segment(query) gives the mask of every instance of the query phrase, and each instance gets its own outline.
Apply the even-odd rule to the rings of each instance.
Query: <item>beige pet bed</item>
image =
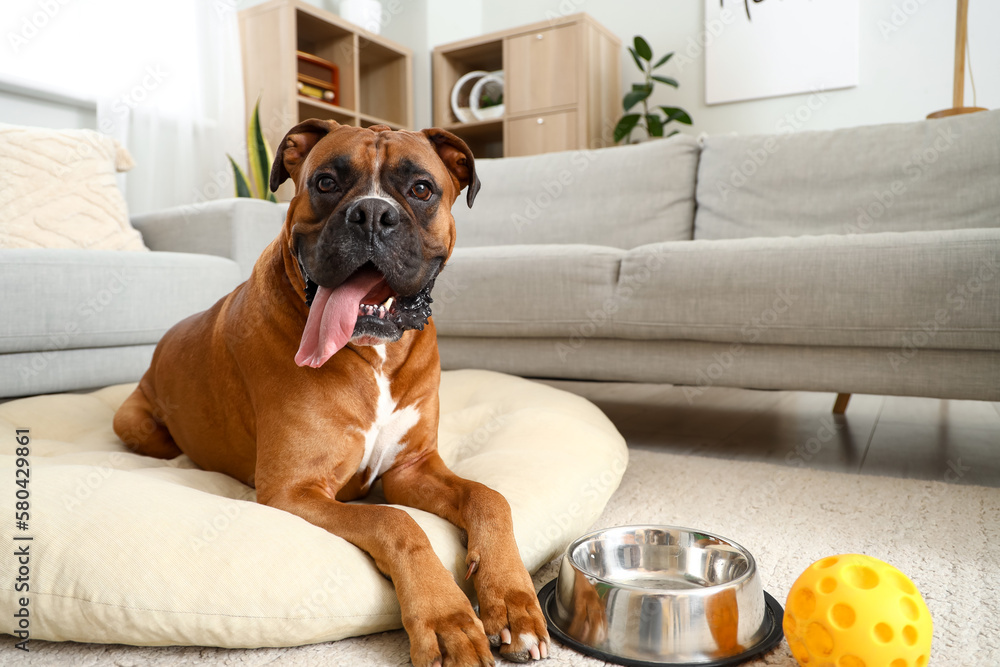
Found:
[[[111,430],[112,414],[135,385],[119,385],[94,392],[33,397],[0,404],[0,496],[6,499],[0,522],[7,545],[14,534],[30,537],[30,602],[31,638],[145,645],[200,645],[226,647],[288,646],[320,642],[401,627],[399,608],[391,584],[379,574],[370,558],[357,548],[293,515],[254,503],[254,490],[222,474],[200,470],[184,455],[168,462],[128,452]],[[623,439],[599,409],[577,396],[518,378],[485,371],[457,371],[442,374],[439,448],[446,463],[458,474],[491,486],[510,501],[521,556],[532,573],[554,558],[597,518],[626,470],[627,452]],[[417,510],[407,509],[428,535],[440,558],[470,594],[458,530],[440,518]],[[16,428],[30,428],[30,518],[28,531],[17,530],[14,519]],[[13,575],[0,581],[0,607],[13,610],[24,593],[15,591]]]

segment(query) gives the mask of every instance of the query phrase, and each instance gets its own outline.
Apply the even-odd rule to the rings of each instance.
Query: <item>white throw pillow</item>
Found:
[[[126,171],[135,166],[129,153],[112,138],[91,130],[55,130],[0,124],[0,248],[71,248],[113,250],[147,250],[139,233],[130,224],[125,202],[116,184],[115,173]]]
[[[31,638],[142,645],[197,645],[227,647],[290,646],[327,641],[401,627],[399,607],[391,584],[377,571],[372,560],[356,547],[290,513],[253,503],[254,490],[225,475],[198,469],[185,455],[168,462],[128,452],[112,431],[112,414],[136,385],[117,385],[93,393],[40,396],[0,404],[0,497],[15,498],[15,428],[30,428],[30,517],[27,530],[16,530],[14,511],[0,511],[0,526],[9,546],[12,536],[31,536],[30,547],[30,593],[16,592],[13,575],[0,580],[0,608],[14,611],[21,596],[29,597]],[[526,566],[533,572],[553,559],[596,520],[621,479],[628,459],[624,440],[599,409],[578,396],[512,376],[469,370],[442,373],[439,448],[446,463],[459,475],[482,482],[503,494],[511,505],[516,539]],[[426,532],[437,554],[469,595],[473,588],[464,580],[465,554],[457,527],[419,510],[405,509]]]

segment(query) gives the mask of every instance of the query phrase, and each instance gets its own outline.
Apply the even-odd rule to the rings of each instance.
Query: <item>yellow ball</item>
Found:
[[[793,584],[786,603],[783,629],[793,655],[801,667],[925,667],[929,660],[933,626],[929,611],[919,591],[909,578],[896,568],[876,558],[855,554],[828,557],[813,563]]]

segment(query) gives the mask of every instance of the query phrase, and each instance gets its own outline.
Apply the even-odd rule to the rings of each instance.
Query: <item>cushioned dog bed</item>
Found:
[[[112,431],[112,415],[135,385],[115,385],[90,394],[48,395],[0,404],[0,494],[5,499],[0,521],[7,545],[29,545],[30,593],[16,592],[12,567],[0,583],[1,608],[17,610],[19,598],[28,595],[31,638],[145,645],[201,645],[227,647],[289,646],[326,641],[401,627],[399,609],[391,583],[381,576],[365,552],[289,513],[256,504],[254,490],[222,474],[199,470],[185,455],[166,462],[128,452]],[[597,518],[624,473],[628,454],[622,436],[596,407],[577,396],[522,379],[484,371],[456,371],[442,374],[439,448],[444,460],[457,474],[486,484],[503,494],[511,504],[516,538],[525,564],[532,573],[555,557]],[[407,509],[427,534],[438,555],[470,595],[475,594],[464,578],[464,552],[458,529],[434,515]],[[15,429],[30,429],[30,516],[26,531],[15,525]],[[11,542],[12,535],[34,539]]]

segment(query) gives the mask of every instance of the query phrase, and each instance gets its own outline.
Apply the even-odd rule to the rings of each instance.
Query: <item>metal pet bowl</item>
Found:
[[[695,665],[711,667],[736,664],[773,647],[782,637],[782,606],[763,590],[754,558],[746,549],[728,539],[701,531],[669,526],[627,526],[594,531],[572,542],[564,555],[557,578],[538,593],[550,632],[565,644],[585,654],[624,665]]]

